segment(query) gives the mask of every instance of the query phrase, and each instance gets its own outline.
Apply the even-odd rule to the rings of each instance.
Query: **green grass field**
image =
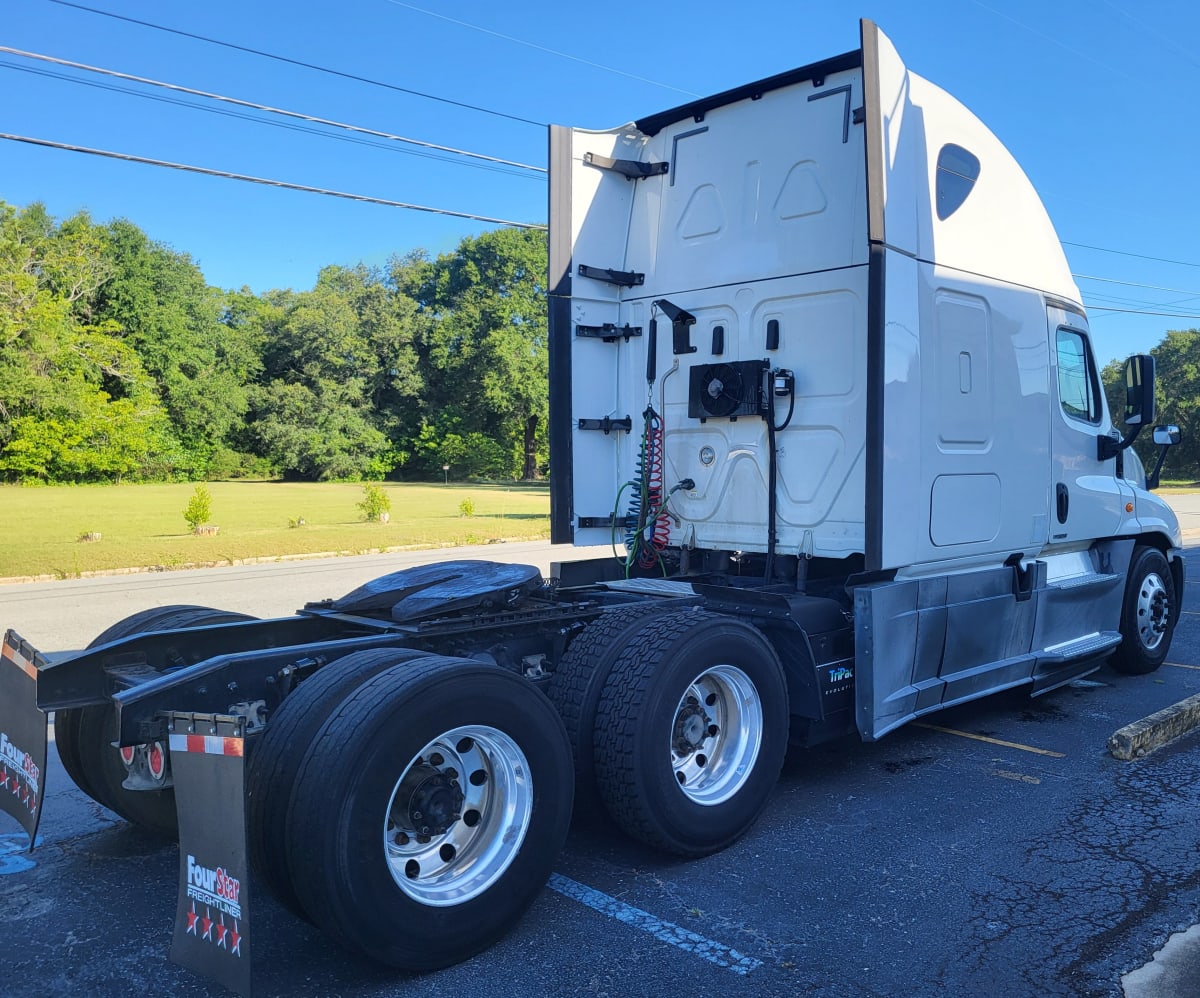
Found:
[[[193,484],[56,487],[0,487],[0,578],[35,576],[76,577],[86,572],[124,568],[177,568],[193,565],[229,564],[244,560],[317,553],[362,553],[397,548],[485,543],[497,539],[535,539],[549,536],[549,494],[546,485],[525,486],[435,485],[384,485],[391,502],[389,523],[365,522],[357,505],[363,494],[362,485],[267,482],[208,482],[212,498],[211,522],[220,528],[216,536],[193,536],[181,514],[193,492]],[[461,515],[460,504],[469,497],[474,502],[474,516]],[[80,542],[81,534],[101,533],[99,541]],[[304,526],[288,526],[302,517]]]

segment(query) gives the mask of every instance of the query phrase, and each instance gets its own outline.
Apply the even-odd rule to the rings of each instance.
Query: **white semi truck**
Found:
[[[678,856],[701,856],[736,841],[767,805],[787,748],[854,734],[871,741],[915,717],[1014,686],[1038,696],[1110,662],[1125,673],[1148,673],[1164,662],[1184,593],[1180,527],[1168,507],[1122,471],[1123,452],[1154,415],[1152,358],[1130,357],[1121,433],[1112,428],[1079,294],[1038,194],[1007,150],[968,109],[906,67],[876,25],[862,21],[860,49],[605,131],[550,129],[551,470],[553,539],[599,549],[543,582],[534,568],[459,561],[399,572],[285,618],[262,621],[200,607],[161,607],[121,621],[81,652],[44,656],[9,631],[0,668],[0,735],[6,784],[0,802],[34,837],[43,801],[48,712],[65,769],[88,795],[139,825],[181,838],[181,890],[173,958],[248,991],[247,852],[256,883],[353,950],[404,969],[431,970],[476,954],[508,931],[545,883],[569,827],[573,794],[599,800],[628,833]],[[1153,488],[1175,428],[1158,426]]]

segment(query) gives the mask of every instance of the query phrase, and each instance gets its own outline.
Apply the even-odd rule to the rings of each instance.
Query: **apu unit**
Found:
[[[765,410],[764,386],[768,363],[765,359],[739,362],[696,365],[690,369],[688,417],[703,420],[711,418],[732,418],[761,415]]]

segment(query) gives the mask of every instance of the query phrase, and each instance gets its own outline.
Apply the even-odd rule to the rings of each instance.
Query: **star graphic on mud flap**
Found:
[[[229,927],[224,925],[223,921],[217,925],[217,938],[216,943],[218,947],[227,947],[227,936],[229,932]]]
[[[234,928],[230,930],[230,939],[229,950],[231,954],[235,954],[241,957],[240,948],[240,943],[243,936],[237,932],[237,924],[235,920]]]
[[[10,778],[6,767],[1,767],[0,771],[3,775],[3,779],[0,782],[0,786],[7,790]]]
[[[211,932],[213,924],[213,920],[209,917],[206,908],[206,916],[201,919],[201,938],[211,941]]]
[[[199,917],[193,906],[193,911],[186,913],[187,923],[186,933],[197,934],[197,922]]]

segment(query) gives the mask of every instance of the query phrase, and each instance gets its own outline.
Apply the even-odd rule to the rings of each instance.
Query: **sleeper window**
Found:
[[[936,173],[936,208],[938,219],[944,220],[954,213],[966,200],[979,176],[980,162],[978,158],[962,147],[948,143],[939,151]]]

